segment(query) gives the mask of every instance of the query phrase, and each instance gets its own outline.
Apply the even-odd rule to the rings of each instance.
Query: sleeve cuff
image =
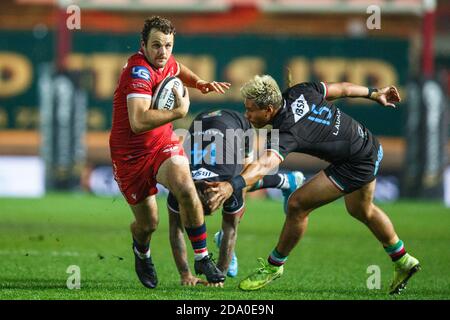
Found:
[[[323,87],[324,91],[323,97],[326,98],[328,93],[328,91],[327,86],[325,82],[320,82]]]
[[[151,100],[152,99],[152,95],[147,94],[133,93],[132,93],[127,95],[127,100],[133,98],[142,98]]]
[[[265,151],[272,152],[276,155],[276,156],[280,158],[281,161],[284,161],[284,158],[280,152],[274,149],[268,149]]]

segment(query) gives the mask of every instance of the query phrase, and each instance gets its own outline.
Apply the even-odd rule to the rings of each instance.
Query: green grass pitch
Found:
[[[0,299],[149,299],[153,300],[170,299],[196,300],[213,299],[273,300],[326,299],[450,299],[450,210],[437,203],[403,202],[379,205],[387,211],[407,249],[421,261],[423,270],[412,278],[406,290],[399,296],[392,297],[386,293],[393,271],[391,263],[380,245],[366,228],[347,214],[342,201],[325,206],[311,215],[308,230],[305,237],[289,257],[283,276],[265,288],[255,292],[242,292],[237,287],[239,279],[245,276],[257,266],[256,257],[266,258],[275,245],[284,220],[281,203],[273,200],[248,200],[246,212],[240,226],[236,250],[239,261],[239,275],[236,279],[228,278],[224,288],[186,287],[179,286],[179,278],[169,247],[167,213],[164,199],[159,199],[160,221],[159,227],[152,240],[152,252],[160,281],[158,288],[154,290],[144,289],[135,276],[129,226],[133,216],[123,198],[100,198],[88,195],[60,194],[51,194],[42,199],[0,199]],[[81,271],[81,290],[70,290],[65,286],[69,275],[66,271],[69,265],[78,265]],[[209,251],[218,254],[211,237],[219,228],[221,219],[220,214],[207,218]],[[381,289],[368,289],[366,283],[371,274],[366,271],[370,265],[378,265],[381,271]],[[193,263],[192,253],[188,242],[191,267]]]

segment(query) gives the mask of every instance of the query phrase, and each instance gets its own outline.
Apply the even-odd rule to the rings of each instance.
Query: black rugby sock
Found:
[[[282,174],[277,174],[273,175],[269,175],[265,176],[252,186],[249,191],[253,191],[266,188],[279,188],[283,185],[285,178],[286,177]]]

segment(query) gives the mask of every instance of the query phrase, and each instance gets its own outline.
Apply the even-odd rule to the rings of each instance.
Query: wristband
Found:
[[[367,98],[371,98],[372,93],[374,92],[378,92],[378,89],[376,88],[368,88],[369,91],[368,92]]]
[[[239,191],[246,187],[246,183],[244,179],[241,175],[239,175],[235,177],[230,181],[229,181],[234,191]]]

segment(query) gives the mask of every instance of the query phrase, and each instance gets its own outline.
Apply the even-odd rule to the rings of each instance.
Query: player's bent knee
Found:
[[[159,221],[151,221],[153,222],[145,223],[139,223],[139,224],[136,222],[132,223],[131,228],[133,230],[137,231],[141,233],[150,234],[156,231],[159,223]]]
[[[142,228],[148,233],[152,233],[156,231],[158,226],[158,223],[154,223],[147,225]]]
[[[290,217],[302,218],[307,217],[310,211],[306,208],[302,202],[294,198],[290,198],[288,203],[287,214]]]
[[[371,217],[374,209],[373,205],[359,205],[361,206],[357,206],[347,207],[347,210],[350,215],[359,220],[364,222],[369,221]]]

